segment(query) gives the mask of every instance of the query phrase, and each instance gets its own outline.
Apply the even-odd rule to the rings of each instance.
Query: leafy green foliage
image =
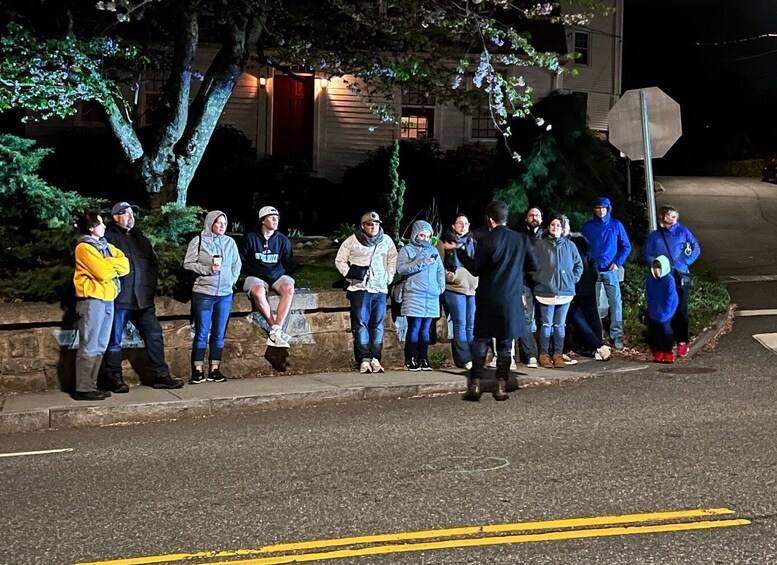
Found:
[[[179,244],[188,242],[191,238],[202,230],[204,218],[208,211],[196,206],[180,206],[174,203],[169,203],[151,211],[148,216],[140,216],[138,220],[138,226],[155,247],[162,242],[175,243]]]
[[[429,364],[432,368],[436,370],[440,369],[444,367],[448,361],[448,355],[445,351],[437,350],[430,350],[428,354],[428,360]]]
[[[122,99],[117,83],[106,76],[106,69],[123,62],[138,62],[140,58],[136,47],[124,45],[114,38],[98,37],[80,41],[71,36],[49,39],[40,39],[19,25],[12,22],[8,27],[6,34],[0,37],[0,112],[12,108],[28,109],[36,119],[71,116],[77,112],[77,101],[95,100],[101,103]]]
[[[342,223],[335,231],[331,236],[332,239],[341,242],[343,241],[351,235],[355,234],[358,228],[355,224]]]
[[[511,150],[528,156],[523,163],[514,167],[514,176],[495,193],[495,198],[507,202],[516,220],[531,205],[539,205],[547,217],[552,211],[569,215],[573,229],[578,229],[584,219],[591,218],[591,203],[598,195],[606,195],[612,200],[616,217],[621,213],[625,216],[624,204],[622,167],[607,144],[586,127],[583,99],[574,95],[554,95],[539,102],[534,109],[535,116],[542,116],[539,126],[535,119],[514,120],[510,123],[514,134],[508,143]],[[539,127],[546,123],[553,124],[552,128]]]
[[[37,173],[42,160],[50,151],[42,148],[35,148],[36,141],[0,133],[0,208],[5,216],[2,231],[6,235],[14,236],[11,231],[15,232],[20,230],[22,234],[28,234],[30,230],[40,226],[53,228],[72,223],[78,214],[97,204],[98,200],[85,198],[74,192],[66,192],[51,186],[39,177]]]
[[[403,218],[404,198],[406,187],[404,180],[400,178],[399,172],[400,158],[400,148],[399,141],[396,139],[392,145],[392,154],[389,162],[388,177],[388,189],[385,196],[385,213],[384,226],[385,232],[395,240],[397,240],[400,234],[400,226]]]

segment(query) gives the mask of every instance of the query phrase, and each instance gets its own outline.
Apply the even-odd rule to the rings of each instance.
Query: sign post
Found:
[[[609,139],[612,144],[631,160],[645,160],[645,172],[649,227],[651,231],[656,229],[656,213],[654,185],[652,167],[652,159],[662,157],[682,134],[680,107],[677,103],[657,87],[628,90],[613,107],[608,114]]]

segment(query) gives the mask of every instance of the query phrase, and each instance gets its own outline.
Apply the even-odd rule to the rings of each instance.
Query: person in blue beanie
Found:
[[[647,323],[648,325],[649,343],[655,362],[664,363],[674,363],[673,346],[673,331],[671,322],[679,303],[674,277],[670,276],[671,268],[669,259],[663,255],[659,255],[651,264],[651,268],[646,278]]]
[[[614,348],[619,350],[623,348],[623,325],[621,292],[618,277],[618,270],[627,259],[631,251],[631,244],[625,229],[620,221],[612,217],[612,205],[609,199],[605,197],[599,197],[593,202],[594,212],[594,218],[583,224],[581,232],[590,243],[590,252],[596,262],[598,270],[597,296],[603,286],[607,299],[610,318],[609,333],[610,339]]]
[[[658,215],[660,227],[648,234],[643,251],[643,257],[647,265],[651,265],[657,256],[662,255],[667,256],[675,283],[679,300],[678,306],[672,320],[674,339],[677,343],[677,355],[684,358],[689,352],[688,306],[690,287],[690,265],[699,257],[701,250],[696,239],[687,227],[679,223],[679,213],[673,206],[662,206],[659,210]]]

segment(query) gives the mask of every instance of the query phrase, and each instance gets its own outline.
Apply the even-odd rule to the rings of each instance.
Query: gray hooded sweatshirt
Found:
[[[219,216],[223,216],[227,220],[226,214],[218,210],[212,210],[206,216],[202,232],[189,243],[184,262],[184,268],[193,271],[199,275],[194,283],[193,292],[213,296],[224,296],[232,294],[234,285],[237,281],[241,268],[241,262],[236,243],[231,237],[224,235],[215,235],[212,231],[212,226]],[[216,272],[212,272],[213,256],[221,256],[221,269]]]

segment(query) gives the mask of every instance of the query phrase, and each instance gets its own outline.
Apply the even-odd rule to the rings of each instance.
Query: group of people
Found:
[[[608,198],[598,198],[593,204],[593,217],[573,234],[566,216],[553,216],[544,229],[542,212],[536,205],[529,209],[519,230],[508,229],[506,204],[492,201],[487,210],[487,226],[471,232],[469,217],[458,213],[449,228],[440,236],[436,250],[432,247],[433,229],[427,221],[413,222],[409,242],[398,252],[391,238],[383,233],[380,217],[375,211],[364,214],[356,233],[342,242],[334,264],[347,281],[355,359],[361,373],[384,372],[381,362],[383,331],[389,287],[394,301],[401,301],[400,315],[408,317],[404,364],[409,371],[429,370],[428,351],[432,322],[440,316],[441,301],[452,322],[452,351],[454,364],[469,371],[473,383],[482,376],[489,347],[495,351],[493,360],[500,383],[508,377],[518,341],[520,360],[529,367],[560,368],[577,362],[567,354],[566,323],[574,330],[575,351],[602,361],[609,360],[612,348],[623,349],[623,313],[620,285],[622,268],[631,251],[631,243],[622,222],[612,217],[612,204]],[[660,209],[661,227],[649,234],[643,257],[651,267],[646,284],[651,349],[657,362],[672,362],[674,341],[680,357],[688,354],[688,294],[689,266],[699,256],[700,248],[690,230],[676,222],[680,214],[672,207]],[[608,316],[609,345],[605,344],[602,320]],[[495,395],[499,399],[507,399],[502,382]],[[479,399],[479,383],[467,396]]]
[[[111,209],[112,222],[106,226],[97,212],[88,212],[76,223],[80,234],[75,250],[75,287],[80,349],[76,357],[76,385],[73,397],[78,400],[102,400],[114,394],[130,391],[123,379],[121,345],[123,333],[129,321],[133,323],[145,343],[149,361],[155,372],[152,387],[173,389],[184,386],[183,380],[172,376],[165,360],[163,333],[155,309],[154,300],[159,270],[157,257],[148,239],[135,228],[135,217],[139,208],[126,202],[118,202]],[[207,212],[201,232],[189,242],[182,266],[194,274],[191,309],[194,326],[189,384],[227,381],[220,368],[234,288],[241,274],[247,275],[243,288],[270,328],[267,345],[274,347],[289,347],[290,336],[283,331],[294,293],[294,279],[290,276],[295,268],[290,240],[278,231],[279,213],[275,207],[267,206],[260,209],[257,228],[245,236],[239,249],[234,239],[227,235],[228,219],[224,212],[217,210]],[[268,298],[270,288],[280,296],[276,312],[271,311]]]
[[[334,264],[346,280],[355,360],[361,373],[382,373],[381,359],[388,292],[406,318],[405,365],[409,371],[431,370],[428,355],[433,321],[440,317],[442,302],[453,325],[452,348],[454,364],[469,371],[467,398],[477,399],[489,347],[493,349],[498,385],[496,400],[507,399],[504,384],[514,363],[515,341],[519,344],[519,359],[529,367],[561,368],[575,362],[565,350],[567,318],[574,331],[577,352],[605,361],[610,357],[610,347],[605,345],[602,318],[609,315],[608,337],[613,348],[623,349],[623,324],[619,273],[632,248],[624,226],[613,217],[609,198],[596,199],[592,217],[574,234],[565,215],[553,216],[544,229],[542,210],[531,206],[520,229],[507,228],[508,210],[504,202],[491,202],[486,211],[486,226],[471,232],[469,217],[459,213],[434,247],[434,228],[423,219],[412,223],[409,242],[399,250],[383,229],[379,213],[365,212],[355,233],[341,242]],[[134,227],[138,207],[121,201],[111,208],[112,222],[106,227],[98,213],[88,212],[78,222],[75,281],[81,348],[76,359],[76,400],[101,400],[113,393],[129,392],[121,371],[121,336],[130,320],[139,330],[155,373],[154,388],[180,388],[184,381],[172,376],[165,361],[163,335],[154,307],[159,262],[148,239]],[[240,246],[227,234],[227,214],[216,209],[207,213],[202,231],[189,242],[183,265],[195,275],[191,304],[194,327],[189,384],[227,381],[220,368],[235,285],[241,274],[246,277],[242,288],[269,327],[266,346],[288,348],[293,337],[283,331],[296,287],[292,275],[296,267],[290,240],[278,231],[279,211],[270,205],[260,208],[257,228],[245,235]],[[651,349],[657,362],[672,362],[674,341],[679,357],[688,354],[688,317],[689,267],[701,253],[693,233],[679,223],[679,212],[670,206],[660,209],[661,227],[648,235],[643,256],[650,269],[646,283],[647,313]],[[279,296],[274,312],[268,301],[270,290]],[[600,296],[606,296],[607,308],[600,308]]]

